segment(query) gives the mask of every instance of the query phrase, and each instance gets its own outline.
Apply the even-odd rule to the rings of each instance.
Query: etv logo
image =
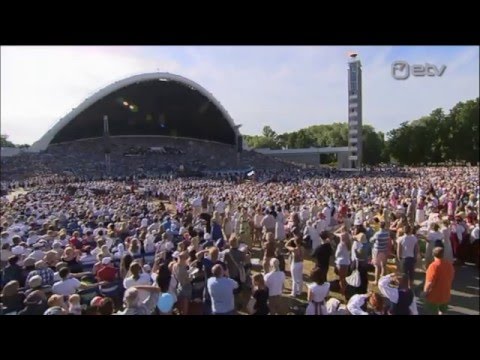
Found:
[[[391,72],[394,79],[400,80],[404,80],[409,78],[411,73],[413,76],[420,77],[428,76],[432,77],[436,76],[441,77],[446,70],[446,66],[442,65],[439,69],[437,66],[427,63],[423,65],[418,64],[410,65],[405,61],[395,61],[392,65]]]

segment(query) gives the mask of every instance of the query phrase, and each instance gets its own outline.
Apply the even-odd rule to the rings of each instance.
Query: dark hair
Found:
[[[326,279],[325,272],[319,268],[317,267],[313,269],[310,275],[311,280],[317,284],[319,285],[323,285],[325,283]]]
[[[444,248],[442,247],[435,247],[433,250],[433,256],[436,258],[442,259],[444,255]]]
[[[128,271],[130,267],[130,266],[133,261],[134,260],[132,255],[127,253],[126,255],[125,253],[121,260],[120,264],[120,268],[125,270]]]
[[[165,263],[161,264],[159,268],[158,273],[156,280],[156,282],[162,292],[168,292],[169,286],[170,285],[171,273],[169,269],[168,265],[165,261]]]
[[[99,315],[112,315],[114,312],[114,304],[112,299],[108,297],[107,297],[103,299],[98,307],[97,311]]]
[[[69,275],[70,271],[68,267],[64,267],[59,270],[59,276],[63,279],[64,279]]]
[[[8,262],[10,266],[12,266],[16,264],[17,264],[17,263],[19,259],[20,258],[16,255],[15,255],[8,257]]]
[[[133,262],[130,266],[130,271],[134,280],[136,281],[139,280],[140,276],[141,275],[143,270],[141,265],[137,262]]]
[[[329,233],[326,231],[322,231],[320,234],[321,239],[325,241],[325,240],[329,239]]]
[[[356,229],[357,233],[359,233],[366,234],[366,230],[364,226],[362,225],[356,225]]]

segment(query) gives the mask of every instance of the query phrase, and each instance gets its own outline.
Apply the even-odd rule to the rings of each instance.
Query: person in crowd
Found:
[[[378,280],[386,274],[386,268],[388,256],[388,251],[390,240],[390,235],[386,228],[386,224],[384,221],[380,223],[380,230],[376,232],[373,236],[370,241],[373,245],[372,257],[373,263],[375,267],[375,279],[374,281],[375,285],[378,285]]]
[[[328,272],[330,264],[330,260],[333,254],[333,250],[330,241],[330,235],[326,230],[320,233],[321,244],[313,249],[312,258],[314,259],[316,266],[324,272],[325,276]]]
[[[385,302],[382,296],[375,292],[371,292],[367,294],[357,294],[351,297],[347,304],[347,308],[348,312],[352,315],[386,315]]]
[[[325,305],[326,297],[328,296],[330,288],[330,283],[326,281],[326,277],[324,272],[319,268],[315,268],[312,272],[310,276],[312,283],[308,285],[307,297],[308,305],[306,310],[305,315],[327,315],[327,310]]]
[[[395,274],[392,273],[381,278],[379,281],[378,287],[382,295],[389,300],[390,304],[389,314],[394,315],[418,315],[418,312],[415,295],[413,291],[410,287],[410,277],[406,273],[399,277]],[[396,287],[392,286],[392,283],[396,285]]]
[[[426,295],[426,306],[429,313],[436,315],[443,315],[448,309],[448,305],[450,301],[452,284],[454,277],[454,266],[448,261],[443,259],[444,249],[441,247],[437,247],[433,249],[433,255],[435,259],[429,266],[426,273],[425,280],[424,291]]]
[[[265,274],[264,277],[265,284],[269,291],[269,298],[268,300],[270,312],[271,315],[282,315],[281,305],[281,301],[286,277],[284,272],[280,270],[280,264],[278,259],[272,258],[270,261],[270,267],[271,271]]]
[[[8,264],[2,271],[2,284],[3,286],[11,281],[17,281],[20,286],[24,286],[26,278],[24,270],[18,263],[19,261],[19,256],[13,255],[8,258]]]
[[[294,239],[290,240],[285,247],[290,253],[290,270],[292,278],[292,285],[291,296],[293,297],[300,296],[303,291],[303,270],[304,266],[303,262],[304,258],[304,251],[302,246],[302,242],[301,237],[297,235]]]
[[[425,268],[427,269],[434,259],[433,253],[433,249],[439,246],[443,247],[443,234],[439,230],[440,228],[438,223],[432,223],[429,230],[426,238],[427,244],[425,254]]]
[[[130,289],[128,288],[134,287],[138,285],[149,285],[152,283],[151,278],[148,274],[144,273],[142,266],[137,262],[135,261],[131,263],[129,270],[130,275],[126,277],[123,281],[123,285],[125,289]],[[148,291],[138,290],[138,295],[139,301],[143,303],[147,299],[149,295]]]
[[[188,258],[188,254],[186,251],[182,251],[182,252],[178,254],[178,257],[172,268],[172,275],[177,281],[177,306],[179,310],[182,315],[187,315],[189,312],[189,305],[192,299],[192,286],[189,274]]]
[[[64,267],[59,270],[60,281],[54,283],[52,287],[52,292],[59,295],[64,296],[69,296],[75,294],[79,290],[86,289],[92,287],[96,287],[97,284],[86,285],[81,283],[79,280],[74,277],[70,276],[70,271],[68,267]]]
[[[418,241],[417,237],[412,234],[413,230],[410,225],[406,225],[405,230],[405,234],[397,239],[397,258],[400,265],[401,270],[405,275],[408,279],[408,288],[412,289],[414,284],[415,268],[416,263],[418,258],[419,250]]]
[[[339,242],[335,254],[335,263],[339,278],[340,290],[341,294],[345,296],[347,287],[346,277],[347,277],[351,262],[351,242],[349,233],[346,230],[344,225],[335,233],[339,238]]]
[[[269,315],[270,311],[268,303],[269,297],[269,289],[266,285],[263,275],[258,273],[252,276],[252,280],[254,287],[252,297],[255,301],[254,307],[254,311],[253,315]]]
[[[24,303],[24,308],[18,312],[18,315],[43,315],[48,307],[47,303],[47,299],[44,293],[39,290],[35,290],[26,296]]]
[[[238,286],[234,290],[235,298],[235,302],[238,308],[243,308],[241,293],[244,288],[245,282],[246,281],[245,274],[245,267],[247,259],[245,252],[240,250],[238,240],[235,234],[229,239],[229,244],[230,248],[224,252],[224,261],[227,267],[228,275],[230,278],[237,282]]]
[[[366,293],[368,289],[368,264],[369,250],[368,241],[366,235],[366,229],[360,224],[354,226],[353,230],[353,242],[351,252],[351,258],[352,270],[355,269],[359,271],[360,281],[360,285],[355,289],[355,293],[362,294]]]
[[[2,305],[2,314],[16,313],[23,309],[23,303],[25,299],[25,295],[23,291],[19,291],[19,285],[18,281],[12,280],[4,286],[1,293],[0,302]]]
[[[276,248],[275,237],[274,233],[270,233],[272,232],[266,234],[266,238],[262,245],[262,247],[264,251],[263,257],[263,261],[262,263],[264,272],[267,273],[269,269],[270,265],[270,260],[275,257],[275,252]]]
[[[207,286],[211,301],[212,307],[212,315],[232,315],[236,314],[235,307],[234,291],[239,286],[238,282],[226,276],[225,278],[223,268],[218,264],[213,266],[212,271],[212,277],[208,279]]]

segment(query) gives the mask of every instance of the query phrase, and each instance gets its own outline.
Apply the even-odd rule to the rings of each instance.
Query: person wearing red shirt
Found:
[[[82,247],[82,240],[80,239],[80,235],[78,231],[75,231],[72,236],[69,240],[69,245],[76,249],[81,249]]]
[[[98,270],[97,273],[97,280],[100,282],[114,282],[117,277],[117,270],[113,265],[111,262],[111,258],[110,257],[106,257],[102,259],[102,264]]]
[[[429,266],[427,270],[424,290],[426,294],[426,309],[433,314],[438,315],[444,314],[448,309],[448,304],[450,301],[451,293],[451,289],[454,277],[454,267],[450,261],[443,259],[444,251],[443,247],[435,247],[433,253],[435,259]]]

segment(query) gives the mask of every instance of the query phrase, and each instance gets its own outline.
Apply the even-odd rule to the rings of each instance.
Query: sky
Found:
[[[237,124],[242,124],[241,133],[251,135],[260,134],[263,127],[267,124],[278,133],[294,131],[308,126],[347,121],[348,111],[347,76],[348,52],[357,52],[362,63],[363,77],[363,122],[385,132],[393,129],[403,122],[417,119],[437,108],[449,109],[458,102],[473,99],[479,96],[479,48],[475,46],[353,46],[102,46],[1,46],[1,133],[9,135],[9,140],[18,144],[30,144],[37,140],[61,118],[95,92],[115,81],[137,74],[160,71],[177,74],[195,81],[210,92],[223,106]],[[395,80],[391,74],[392,63],[400,59],[411,64],[433,64],[439,68],[444,64],[447,68],[441,77],[411,77],[406,80]]]

